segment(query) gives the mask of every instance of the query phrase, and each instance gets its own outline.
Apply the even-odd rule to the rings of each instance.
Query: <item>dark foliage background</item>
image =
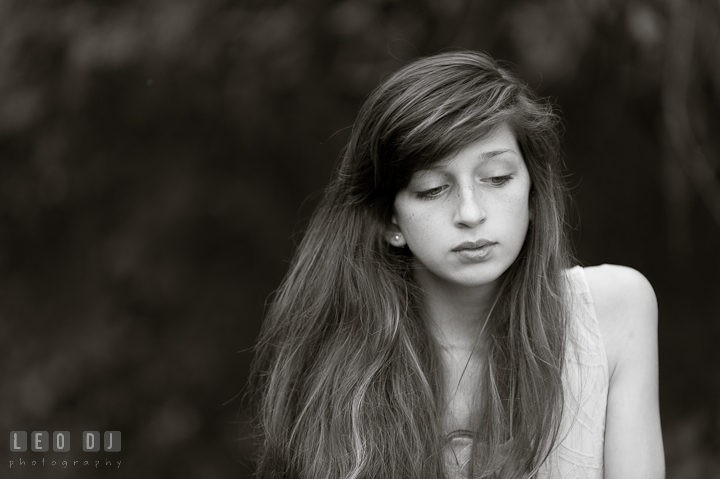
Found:
[[[25,453],[24,460],[85,460],[79,441],[82,430],[120,430],[123,435],[122,468],[7,466],[18,455],[5,448],[1,477],[53,477],[214,478],[248,477],[250,445],[242,436],[239,393],[244,385],[265,302],[284,275],[297,237],[327,180],[363,97],[386,75],[414,57],[457,47],[480,49],[511,62],[540,94],[552,97],[565,118],[566,162],[576,204],[574,239],[582,264],[621,263],[640,269],[655,286],[660,303],[661,403],[669,479],[720,478],[720,251],[719,123],[720,119],[720,4],[711,0],[366,0],[233,1],[229,0],[0,0],[0,422],[6,438],[11,430],[69,430],[73,436],[71,453]]]

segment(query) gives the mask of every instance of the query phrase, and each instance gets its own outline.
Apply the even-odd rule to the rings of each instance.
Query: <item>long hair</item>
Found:
[[[570,265],[564,230],[565,194],[561,179],[556,114],[514,75],[483,53],[453,52],[416,60],[392,75],[369,96],[362,107],[323,200],[315,212],[283,282],[269,308],[257,346],[251,381],[257,410],[259,478],[436,478],[445,476],[442,454],[445,439],[440,422],[442,388],[437,347],[422,318],[422,292],[411,276],[413,258],[409,250],[392,247],[384,240],[396,193],[407,185],[413,172],[426,168],[505,124],[515,133],[531,178],[530,209],[534,216],[519,256],[507,272],[498,302],[488,323],[482,350],[485,365],[480,396],[476,473],[506,478],[528,477],[536,471],[557,440],[563,405],[563,369],[568,311],[564,270]]]

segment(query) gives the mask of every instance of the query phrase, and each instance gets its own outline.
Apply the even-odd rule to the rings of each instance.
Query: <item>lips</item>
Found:
[[[487,246],[496,244],[497,243],[484,239],[480,239],[473,242],[468,241],[461,243],[451,250],[454,252],[457,252],[469,250],[477,250]]]

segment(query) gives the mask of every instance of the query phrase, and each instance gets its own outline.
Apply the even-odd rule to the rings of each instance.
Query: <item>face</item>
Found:
[[[395,246],[408,246],[415,259],[416,275],[421,285],[428,287],[485,287],[493,285],[517,258],[525,239],[530,219],[529,202],[531,180],[515,136],[508,126],[502,125],[490,135],[469,145],[450,158],[413,175],[407,187],[397,193],[394,203],[394,213],[388,233],[388,241]]]

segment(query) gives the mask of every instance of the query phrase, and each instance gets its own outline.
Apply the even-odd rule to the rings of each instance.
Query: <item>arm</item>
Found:
[[[633,269],[619,266],[605,265],[585,269],[607,353],[610,376],[605,437],[605,479],[656,479],[665,477],[664,456],[660,423],[658,393],[657,301],[651,285],[642,275]]]

